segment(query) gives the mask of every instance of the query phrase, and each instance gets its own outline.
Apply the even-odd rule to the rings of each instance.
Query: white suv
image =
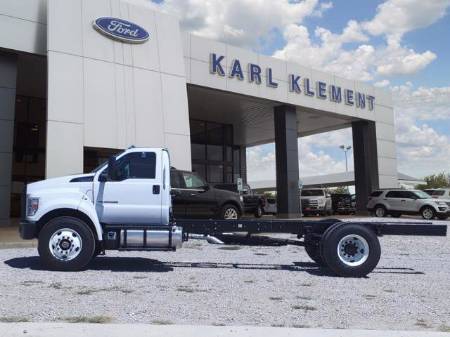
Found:
[[[450,188],[441,188],[433,190],[432,194],[429,194],[435,199],[442,199],[447,201],[450,201]],[[450,204],[449,202],[446,203],[449,204]]]
[[[403,214],[420,214],[425,220],[430,220],[436,217],[442,220],[446,220],[450,214],[450,210],[446,202],[440,201],[436,199],[432,199],[430,195],[420,190],[411,190],[390,189],[386,190],[378,190],[373,192],[369,198],[367,209],[378,217],[384,217],[388,215],[395,217],[399,217]]]

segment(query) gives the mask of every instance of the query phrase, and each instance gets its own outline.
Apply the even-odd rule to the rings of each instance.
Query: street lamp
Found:
[[[348,162],[347,153],[352,147],[353,146],[340,145],[340,148],[344,151],[345,157],[346,168],[346,172],[348,172]]]

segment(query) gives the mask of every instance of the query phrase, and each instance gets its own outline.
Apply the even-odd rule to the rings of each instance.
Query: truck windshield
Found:
[[[302,190],[301,195],[302,196],[323,196],[324,194],[325,193],[321,190]]]

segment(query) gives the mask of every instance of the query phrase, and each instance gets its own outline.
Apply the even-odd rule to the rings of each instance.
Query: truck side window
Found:
[[[152,152],[134,152],[126,155],[118,160],[117,167],[117,180],[120,181],[128,179],[154,179],[156,170],[156,154]]]

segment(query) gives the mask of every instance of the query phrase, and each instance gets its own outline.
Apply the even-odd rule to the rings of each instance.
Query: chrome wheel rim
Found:
[[[384,209],[382,207],[378,207],[375,211],[376,216],[379,217],[383,217],[385,213]]]
[[[368,243],[361,235],[351,234],[347,235],[340,240],[337,249],[337,251],[340,261],[346,265],[353,267],[359,266],[366,262],[368,258],[369,254],[369,247]]]
[[[55,232],[51,237],[49,241],[49,249],[52,255],[57,259],[63,261],[68,261],[72,260],[77,257],[80,253],[82,248],[82,240],[79,234],[75,230],[67,228],[65,228]]]
[[[432,210],[429,208],[427,208],[423,210],[422,214],[424,218],[428,220],[432,219],[434,215]]]
[[[227,208],[224,213],[224,219],[236,219],[238,218],[238,214],[236,210],[233,208]]]

